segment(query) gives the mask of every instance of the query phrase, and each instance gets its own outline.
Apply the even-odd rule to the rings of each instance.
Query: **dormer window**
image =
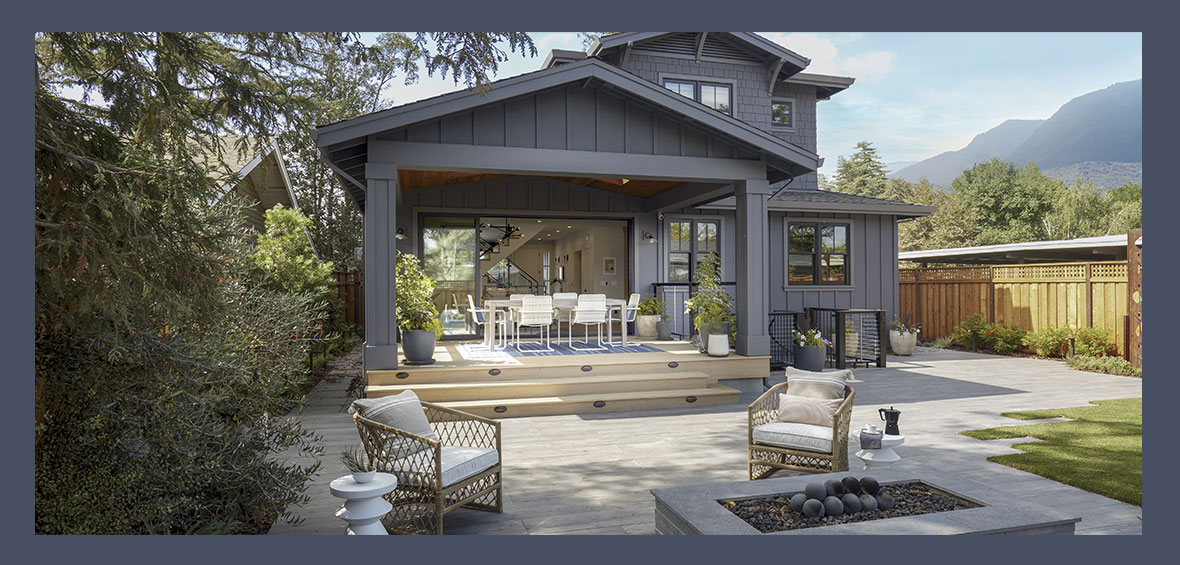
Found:
[[[728,84],[716,83],[701,81],[678,79],[666,79],[663,84],[666,88],[726,114],[732,115],[732,87]]]

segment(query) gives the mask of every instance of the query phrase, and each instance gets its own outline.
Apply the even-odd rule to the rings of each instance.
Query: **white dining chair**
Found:
[[[513,337],[513,339],[518,339],[519,329],[516,325],[516,317],[515,310],[519,308],[516,304],[523,300],[524,298],[534,296],[531,294],[510,294],[508,300],[514,304],[508,306],[506,314],[506,318],[511,326]]]
[[[557,329],[557,341],[559,344],[561,335],[560,330],[562,321],[566,322],[568,326],[572,308],[568,305],[571,301],[576,303],[578,294],[570,292],[558,292],[553,295],[555,318]],[[560,301],[564,306],[557,306]]]
[[[484,327],[485,337],[485,345],[490,349],[494,349],[495,345],[494,340],[498,332],[502,343],[500,348],[507,344],[507,323],[502,311],[498,311],[487,308],[477,308],[472,295],[468,294],[467,297],[469,308],[469,314],[477,324]],[[495,330],[499,327],[500,331]]]
[[[622,335],[626,337],[626,324],[630,323],[635,321],[638,309],[640,298],[640,294],[634,293],[630,295],[627,304],[620,310],[618,319],[614,317],[614,308],[609,311],[607,323],[608,325],[608,340],[607,344],[611,346],[626,346],[629,344],[624,341],[616,342],[612,340],[611,331],[614,322],[621,322],[622,326]]]
[[[589,346],[588,331],[589,326],[594,325],[598,328],[598,347],[583,350],[606,350],[602,341],[602,326],[606,321],[607,317],[606,296],[602,294],[582,294],[578,296],[577,306],[572,310],[570,321],[570,334],[568,343],[570,348],[573,349],[573,325],[579,324],[584,326],[584,342]]]
[[[539,330],[542,342],[545,344],[545,348],[539,351],[553,351],[550,339],[550,333],[549,329],[553,321],[554,316],[551,296],[526,296],[522,301],[521,309],[515,311],[516,333],[516,349],[521,352],[520,327],[535,327]]]

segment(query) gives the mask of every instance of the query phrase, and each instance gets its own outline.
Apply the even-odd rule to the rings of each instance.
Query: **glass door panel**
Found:
[[[476,224],[474,218],[426,218],[423,225],[422,238],[422,261],[425,273],[435,280],[434,303],[438,310],[444,336],[463,336],[476,334],[479,329],[469,313],[467,296],[477,297],[476,272],[478,257],[476,250]]]

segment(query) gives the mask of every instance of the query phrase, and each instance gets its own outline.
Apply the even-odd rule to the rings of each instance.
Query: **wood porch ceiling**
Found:
[[[664,181],[631,179],[547,176],[553,180],[585,186],[640,198],[648,198],[685,184],[681,181]],[[464,183],[505,178],[513,175],[478,173],[419,170],[399,170],[399,186],[404,189],[422,189]]]

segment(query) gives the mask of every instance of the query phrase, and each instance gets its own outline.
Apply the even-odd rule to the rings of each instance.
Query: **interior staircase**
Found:
[[[769,360],[765,357],[733,357],[722,359],[703,357],[679,361],[655,360],[648,361],[591,359],[598,356],[586,356],[585,364],[571,364],[558,366],[446,367],[409,367],[397,370],[368,372],[367,396],[373,398],[413,390],[423,400],[487,417],[496,418],[641,410],[677,407],[733,404],[738,402],[741,391],[718,383],[718,379],[747,378],[751,375],[766,374]]]

